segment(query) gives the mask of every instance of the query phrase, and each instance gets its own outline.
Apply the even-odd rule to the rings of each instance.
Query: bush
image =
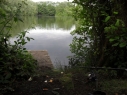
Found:
[[[3,93],[4,93],[9,90],[13,90],[12,88],[12,84],[18,80],[27,79],[35,74],[37,65],[36,66],[36,62],[31,55],[27,52],[26,48],[24,48],[24,45],[33,38],[27,37],[25,37],[27,31],[21,32],[17,37],[17,41],[14,41],[14,45],[11,45],[7,39],[8,39],[12,36],[9,33],[12,28],[12,25],[14,22],[21,21],[23,22],[20,16],[21,10],[21,6],[22,8],[25,3],[26,2],[18,3],[15,12],[9,9],[13,8],[12,7],[6,0],[2,0],[1,2],[0,0],[0,94]]]
[[[12,45],[6,40],[8,38],[2,37],[1,36],[0,44],[1,42],[0,49],[0,53],[1,51],[0,56],[0,92],[4,93],[5,92],[8,90],[12,90],[11,86],[12,84],[13,83],[18,80],[27,79],[31,76],[33,76],[35,74],[37,65],[36,66],[36,62],[31,55],[27,52],[26,48],[24,48],[24,46],[27,42],[28,41],[29,41],[33,38],[25,37],[25,34],[28,32],[24,31],[26,32],[22,32],[18,35],[17,40],[18,41],[14,41],[15,43],[16,44]]]

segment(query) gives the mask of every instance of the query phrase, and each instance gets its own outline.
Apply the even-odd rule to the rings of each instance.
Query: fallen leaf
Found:
[[[43,88],[44,91],[47,91],[49,89],[47,88]]]
[[[48,81],[51,83],[54,81],[51,79]]]

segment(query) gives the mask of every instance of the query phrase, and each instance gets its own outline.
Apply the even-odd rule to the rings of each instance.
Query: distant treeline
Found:
[[[9,14],[17,13],[17,15],[35,15],[50,16],[69,16],[71,13],[71,9],[73,8],[73,4],[70,2],[60,2],[62,3],[58,2],[57,3],[51,2],[42,2],[36,3],[30,0],[0,0],[0,11],[4,11],[2,12],[5,13],[5,14],[9,12],[12,12]]]
[[[73,4],[69,2],[60,2],[62,3],[58,2],[57,3],[51,2],[39,2],[41,3],[37,3],[38,13],[38,15],[49,16],[70,16],[72,11],[71,11],[73,7]]]

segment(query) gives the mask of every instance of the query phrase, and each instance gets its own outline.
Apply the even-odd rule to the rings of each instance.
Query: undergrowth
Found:
[[[27,51],[25,47],[24,47],[26,43],[34,38],[26,37],[26,35],[27,31],[24,31],[19,34],[16,41],[14,41],[14,45],[10,44],[9,40],[11,37],[10,31],[11,31],[13,24],[19,21],[23,22],[20,15],[21,9],[21,7],[25,4],[23,0],[23,2],[18,4],[16,9],[15,12],[13,12],[10,10],[9,9],[13,6],[6,5],[9,3],[5,0],[0,2],[0,37],[0,94],[5,93],[8,91],[13,91],[14,89],[12,87],[13,83],[17,81],[21,81],[25,79],[27,79],[31,76],[35,76],[34,75],[36,72],[37,65],[35,60],[33,58]]]

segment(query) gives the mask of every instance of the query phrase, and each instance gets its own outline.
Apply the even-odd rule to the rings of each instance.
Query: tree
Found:
[[[61,3],[57,3],[56,6],[56,16],[71,16],[72,12],[71,14],[72,7],[73,9],[73,4],[70,2],[59,2]]]
[[[20,13],[19,11],[20,15],[33,15],[37,14],[37,4],[33,2],[30,0],[5,0],[6,2],[6,4],[4,5],[7,9],[11,11],[11,13],[15,13],[18,7],[20,6]]]
[[[55,16],[55,12],[56,12],[55,8],[54,3],[50,2],[42,2],[38,3],[38,15],[47,16]]]
[[[126,29],[127,20],[125,19],[127,11],[126,12],[125,7],[127,3],[125,0],[119,1],[121,0],[84,0],[86,1],[80,0],[74,0],[73,3],[75,4],[75,8],[73,9],[74,13],[74,17],[79,21],[80,25],[76,30],[72,32],[72,34],[76,34],[79,36],[75,36],[71,45],[70,44],[72,53],[75,53],[75,57],[70,60],[74,61],[70,63],[73,64],[78,61],[78,63],[81,63],[81,65],[98,66],[117,67],[127,67],[127,39],[127,31],[126,33],[127,27]]]

